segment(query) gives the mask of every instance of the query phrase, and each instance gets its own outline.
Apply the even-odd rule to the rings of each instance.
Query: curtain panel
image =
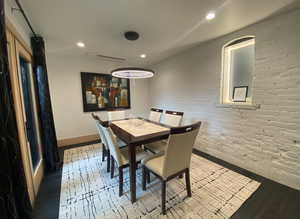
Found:
[[[0,157],[0,218],[11,219],[29,219],[33,218],[33,210],[30,202],[21,154],[14,107],[13,100],[10,75],[9,72],[8,56],[6,34],[4,4],[4,0],[0,0],[0,76]]]
[[[42,37],[31,37],[31,44],[33,52],[33,71],[35,74],[37,85],[36,84],[37,89],[39,106],[39,111],[41,123],[41,127],[43,147],[44,158],[46,166],[46,170],[51,171],[57,170],[61,165],[59,157],[55,128],[52,109],[49,86],[47,70],[45,52],[45,46],[44,41]]]

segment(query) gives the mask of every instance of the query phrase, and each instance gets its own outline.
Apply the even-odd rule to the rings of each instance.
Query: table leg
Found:
[[[129,149],[129,159],[130,177],[130,187],[131,201],[132,203],[136,202],[136,153],[135,146],[131,144],[128,145]]]

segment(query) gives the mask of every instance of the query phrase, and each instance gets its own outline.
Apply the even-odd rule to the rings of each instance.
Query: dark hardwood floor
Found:
[[[300,219],[300,191],[296,190],[275,182],[231,164],[194,149],[194,153],[210,160],[253,179],[261,182],[261,186],[259,188],[240,208],[231,218],[234,219]],[[61,178],[62,170],[55,171],[57,172],[47,174],[44,178],[35,205],[35,214],[37,219],[58,219],[59,211],[60,188],[61,184]],[[85,144],[79,144],[60,148],[60,157],[63,159],[64,150],[72,148],[87,145]],[[91,142],[87,144],[91,144],[96,142]]]

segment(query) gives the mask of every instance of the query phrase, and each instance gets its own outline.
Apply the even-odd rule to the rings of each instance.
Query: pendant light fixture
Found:
[[[120,78],[137,79],[145,78],[149,78],[154,76],[154,71],[149,69],[140,68],[132,67],[129,67],[125,68],[119,68],[112,71],[111,72],[112,76]]]
[[[127,67],[125,68],[118,68],[112,71],[111,72],[112,76],[120,78],[135,79],[148,78],[153,77],[154,73],[154,71],[147,69],[135,67]],[[138,32],[134,31],[128,31],[124,33],[124,35],[125,39],[129,41],[135,41],[138,39],[139,39],[140,34]],[[146,54],[142,54],[140,57],[142,58],[146,58]]]

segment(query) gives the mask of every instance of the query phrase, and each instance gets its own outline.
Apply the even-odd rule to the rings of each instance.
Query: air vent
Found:
[[[99,54],[96,52],[87,52],[89,53],[85,53],[89,56],[95,56],[100,59],[104,61],[116,62],[121,63],[126,61],[126,59],[121,57],[116,57],[110,56]]]
[[[117,57],[107,56],[99,54],[96,55],[96,56],[103,59],[113,61],[119,62],[123,62],[127,60],[124,58]]]

